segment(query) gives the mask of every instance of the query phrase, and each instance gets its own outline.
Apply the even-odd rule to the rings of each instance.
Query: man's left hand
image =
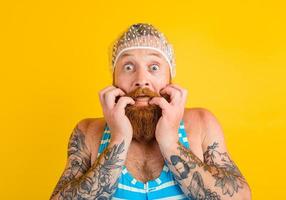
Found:
[[[177,134],[180,123],[183,117],[186,102],[187,94],[187,90],[180,87],[180,86],[174,84],[170,84],[163,88],[160,92],[160,94],[168,94],[170,97],[170,103],[165,98],[161,97],[153,97],[149,102],[149,104],[155,104],[159,106],[162,110],[162,115],[157,124],[156,129],[155,136],[158,143],[161,146],[167,147],[178,142],[178,134]]]

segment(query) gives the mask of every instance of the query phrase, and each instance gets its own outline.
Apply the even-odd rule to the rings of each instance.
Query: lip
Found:
[[[135,101],[135,105],[140,106],[148,105],[148,103],[150,99],[150,97],[137,97]]]
[[[141,101],[139,102],[143,101],[147,101],[151,98],[149,97],[145,97],[147,96],[143,97],[137,97],[135,101]]]

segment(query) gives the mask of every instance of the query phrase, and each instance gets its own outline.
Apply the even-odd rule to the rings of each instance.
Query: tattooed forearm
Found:
[[[194,171],[192,176],[191,181],[187,186],[186,188],[182,188],[183,189],[188,197],[195,200],[221,200],[220,196],[205,187],[204,184],[201,174],[197,171]],[[182,187],[182,185],[183,179],[187,179],[190,175],[191,174],[191,170],[193,170],[198,166],[203,166],[203,163],[197,158],[194,160],[189,159],[188,161],[183,160],[180,156],[174,155],[173,154],[170,158],[172,165],[174,166],[177,173],[174,174],[176,179],[180,185]]]
[[[54,195],[55,199],[87,199],[110,199],[114,192],[117,187],[118,178],[120,174],[122,167],[124,159],[125,152],[124,141],[119,144],[109,144],[109,145],[92,166],[88,165],[82,164],[84,162],[79,162],[81,167],[76,167],[72,165],[70,170],[78,173],[81,172],[81,175],[77,177],[71,176],[66,176],[64,174],[51,198],[51,200]],[[69,149],[69,154],[73,155],[77,152],[74,147],[74,149]],[[76,144],[72,142],[71,142],[71,144]],[[71,145],[72,147],[77,145]],[[83,168],[80,170],[77,168]],[[82,147],[85,145],[81,145]]]
[[[73,131],[69,139],[68,150],[68,160],[69,160],[67,168],[66,168],[56,186],[51,196],[51,198],[57,194],[63,187],[73,179],[80,176],[86,172],[90,167],[90,154],[86,152],[88,152],[87,147],[85,143],[85,136],[77,126],[76,126]]]
[[[175,178],[180,185],[187,196],[193,199],[207,200],[210,199],[215,200],[227,198],[222,196],[227,195],[231,198],[234,194],[239,192],[239,189],[242,189],[246,182],[242,175],[234,163],[230,158],[227,153],[220,153],[217,149],[219,143],[214,143],[208,147],[204,155],[204,163],[194,154],[190,150],[185,148],[181,143],[178,143],[178,148],[177,146],[178,153],[170,156],[170,161],[166,161],[171,167]]]
[[[120,155],[124,150],[124,141],[120,145],[115,145],[111,148],[107,148],[99,158],[98,162],[94,165],[90,169],[85,175],[81,177],[77,180],[72,181],[70,185],[60,192],[60,199],[110,199],[116,188],[117,188],[118,176],[114,175],[121,171],[122,163],[123,159],[120,159]]]
[[[215,149],[218,147],[218,143],[214,142],[212,145],[208,146],[207,150],[204,154],[204,158],[205,162],[209,167],[209,169],[213,169],[214,170],[210,170],[215,178],[216,179],[215,186],[219,187],[221,188],[224,195],[227,194],[232,197],[235,192],[237,193],[240,188],[242,189],[244,184],[246,183],[244,178],[238,168],[235,164],[230,158],[226,152],[222,153],[219,152]]]
[[[203,179],[201,175],[198,171],[195,171],[193,174],[190,185],[188,187],[188,192],[189,190],[188,197],[190,197],[196,200],[219,200],[221,199],[219,195],[215,192],[213,192],[209,189],[207,189],[204,185]]]

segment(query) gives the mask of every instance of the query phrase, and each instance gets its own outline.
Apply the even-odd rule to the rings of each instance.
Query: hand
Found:
[[[177,85],[173,84],[169,84],[159,92],[162,94],[168,94],[170,97],[170,104],[166,99],[162,97],[154,97],[148,102],[151,104],[155,104],[159,106],[162,110],[162,115],[157,124],[155,133],[156,139],[159,145],[162,146],[168,147],[178,142],[178,134],[177,134],[180,124],[180,122],[183,117],[184,111],[187,95],[187,90],[182,88]]]
[[[125,107],[129,104],[134,105],[135,101],[130,97],[124,96],[125,94],[122,90],[113,86],[108,86],[99,92],[99,96],[102,107],[103,113],[106,121],[110,129],[111,135],[111,139],[120,141],[123,139],[127,139],[130,143],[132,139],[133,131],[132,126],[129,120],[125,114]],[[116,97],[120,97],[118,101],[116,102]]]

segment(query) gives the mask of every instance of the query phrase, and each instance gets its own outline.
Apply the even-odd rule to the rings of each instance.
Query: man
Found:
[[[64,171],[50,199],[193,199],[198,200],[251,199],[251,194],[249,186],[237,167],[228,155],[221,127],[213,114],[206,109],[198,108],[185,108],[187,91],[179,86],[171,83],[171,79],[175,76],[175,67],[173,51],[171,46],[163,35],[153,26],[149,24],[134,24],[122,35],[114,45],[112,58],[113,74],[113,85],[105,88],[99,92],[104,118],[84,119],[78,123],[70,137],[68,149],[68,160]]]

